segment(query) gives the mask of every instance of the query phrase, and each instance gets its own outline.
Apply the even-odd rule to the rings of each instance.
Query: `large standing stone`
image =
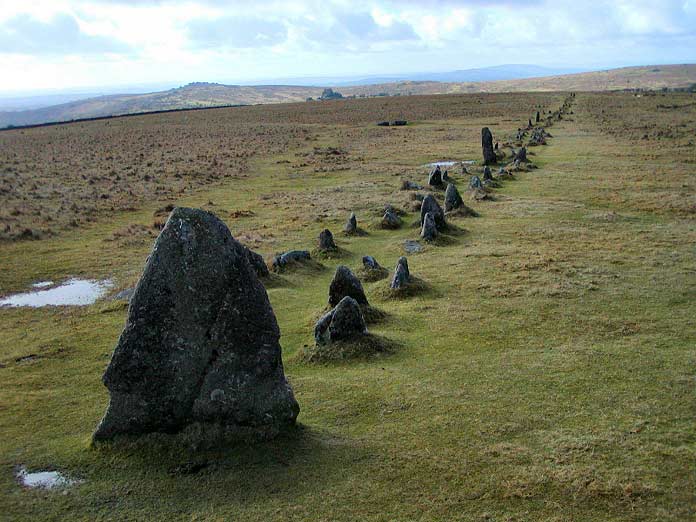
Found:
[[[357,219],[354,212],[351,212],[350,216],[344,227],[344,229],[345,233],[350,234],[354,234],[358,231],[357,224]]]
[[[341,340],[349,340],[358,338],[368,333],[365,321],[360,306],[356,300],[349,296],[346,296],[330,311],[319,319],[315,326],[314,333],[315,340],[318,345],[324,345]]]
[[[421,205],[420,224],[422,226],[425,220],[425,216],[428,212],[432,213],[436,226],[439,231],[442,231],[446,229],[446,223],[444,213],[436,199],[432,194],[428,194],[423,200]]]
[[[495,164],[497,160],[493,146],[493,140],[491,131],[486,126],[482,130],[482,139],[483,159],[484,165]]]
[[[410,282],[410,274],[408,265],[407,258],[403,257],[400,257],[395,268],[394,274],[389,288],[395,289],[399,289],[403,287]]]
[[[360,281],[352,272],[348,267],[341,265],[337,267],[334,277],[330,283],[329,292],[329,305],[334,308],[345,296],[349,296],[356,300],[359,304],[364,305],[369,304]]]
[[[318,240],[319,250],[326,251],[337,250],[337,247],[334,241],[333,234],[328,229],[324,229],[320,234]]]
[[[274,435],[282,426],[293,424],[300,409],[284,374],[279,341],[280,332],[266,292],[248,261],[244,247],[233,238],[225,224],[211,213],[196,209],[175,208],[156,241],[130,303],[127,321],[103,378],[111,396],[108,408],[93,437],[97,440],[109,439],[120,434],[141,434],[151,432],[176,432],[193,423],[213,424],[223,427],[226,433],[266,437]]]
[[[445,194],[445,211],[448,212],[461,207],[463,205],[463,201],[457,189],[454,185],[450,183],[447,187]]]
[[[426,241],[430,242],[435,240],[438,234],[437,229],[434,218],[432,212],[427,212],[424,218],[422,227],[421,232],[421,237]]]

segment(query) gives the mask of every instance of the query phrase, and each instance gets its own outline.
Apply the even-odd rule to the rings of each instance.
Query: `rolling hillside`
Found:
[[[188,108],[199,108],[229,105],[244,105],[295,102],[320,96],[323,88],[319,87],[272,85],[242,86],[207,83],[194,83],[182,87],[161,92],[105,96],[72,102],[34,110],[7,112],[0,112],[0,127],[29,125],[86,118]],[[560,91],[598,91],[634,89],[686,88],[696,84],[696,64],[632,67],[593,72],[535,78],[481,82],[402,81],[382,84],[340,87],[340,92],[346,96],[409,95],[491,92]]]

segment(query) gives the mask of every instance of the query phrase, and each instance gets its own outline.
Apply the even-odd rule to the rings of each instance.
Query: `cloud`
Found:
[[[251,17],[235,17],[230,16],[211,20],[198,19],[190,22],[186,26],[189,37],[194,47],[203,48],[217,48],[221,47],[236,48],[252,48],[272,46],[284,42],[287,37],[287,29],[281,22]]]
[[[128,52],[129,48],[126,44],[107,37],[89,35],[82,32],[76,19],[68,14],[58,14],[45,23],[25,14],[21,14],[6,21],[0,27],[0,53],[5,53],[39,55],[59,55],[82,54],[111,53]]]

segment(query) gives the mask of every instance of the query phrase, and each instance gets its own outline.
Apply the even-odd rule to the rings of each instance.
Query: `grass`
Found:
[[[194,450],[184,435],[157,435],[91,450],[89,437],[104,411],[108,394],[99,380],[125,320],[125,309],[101,304],[83,308],[0,309],[0,498],[6,520],[388,520],[685,521],[694,515],[696,483],[696,279],[693,266],[696,225],[687,200],[694,194],[693,162],[696,150],[685,141],[635,140],[632,113],[615,107],[631,100],[629,95],[578,95],[571,116],[554,125],[549,146],[534,148],[537,171],[521,172],[494,191],[494,201],[467,202],[481,217],[451,219],[464,232],[447,236],[452,240],[408,256],[410,273],[428,285],[404,299],[390,299],[385,292],[390,278],[363,283],[369,302],[389,315],[369,331],[399,347],[387,356],[309,365],[300,356],[313,343],[312,329],[337,263],[358,271],[363,255],[372,255],[389,271],[403,253],[403,240],[417,238],[417,212],[408,213],[400,230],[384,230],[368,224],[365,237],[345,237],[339,232],[351,210],[367,225],[386,203],[408,209],[408,195],[398,189],[403,176],[423,184],[428,173],[418,166],[441,157],[479,158],[481,125],[490,125],[497,138],[514,132],[535,105],[554,110],[564,98],[562,94],[520,97],[496,98],[492,109],[463,104],[459,97],[439,97],[440,110],[397,132],[361,120],[301,123],[318,115],[297,113],[296,119],[315,139],[280,151],[262,151],[252,160],[248,178],[219,180],[175,199],[177,204],[211,208],[227,222],[236,238],[266,255],[292,248],[312,249],[322,228],[330,228],[345,256],[277,274],[267,289],[281,328],[285,368],[301,407],[299,428],[267,443]],[[23,289],[33,281],[74,276],[113,277],[119,290],[135,283],[150,248],[153,214],[167,202],[155,198],[133,211],[114,211],[43,240],[5,242],[0,245],[0,287],[4,293]],[[13,478],[15,465],[36,469],[56,468],[84,481],[66,492],[22,491]],[[347,150],[339,170],[327,160],[306,161],[316,145]],[[669,112],[649,108],[657,125],[669,126]],[[666,95],[654,103],[680,104],[684,95]],[[615,116],[612,125],[597,118],[602,105]],[[453,173],[461,188],[469,177]]]

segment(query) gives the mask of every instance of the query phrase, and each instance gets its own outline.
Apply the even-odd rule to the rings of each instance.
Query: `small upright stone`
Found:
[[[381,223],[382,228],[389,229],[398,229],[401,225],[401,219],[396,213],[390,205],[385,210]]]
[[[368,270],[379,270],[383,268],[381,266],[374,257],[368,255],[363,257],[362,260],[364,268]]]
[[[475,175],[471,177],[469,185],[469,189],[474,190],[483,190],[483,185],[481,179],[477,176]]]
[[[526,147],[521,147],[516,153],[514,159],[516,161],[520,161],[518,162],[524,163],[528,162],[527,156],[527,152]]]
[[[483,174],[483,180],[486,181],[491,181],[493,180],[491,170],[489,166],[485,166]]]
[[[430,173],[428,179],[428,184],[433,187],[437,187],[438,188],[442,186],[443,182],[441,169],[438,164]]]
[[[315,340],[318,345],[325,345],[336,341],[353,339],[358,338],[368,333],[367,327],[359,303],[350,296],[346,296],[330,311],[319,319],[315,326],[314,333]]]
[[[435,240],[438,234],[437,229],[433,215],[431,212],[427,212],[424,218],[421,233],[421,237],[426,241],[430,242]]]
[[[536,123],[539,123],[540,121],[540,113],[538,110],[536,113]]]
[[[400,257],[395,268],[393,277],[389,288],[396,289],[404,288],[403,287],[410,282],[410,274],[408,266],[407,257]]]
[[[349,296],[356,300],[360,305],[367,305],[369,304],[360,281],[352,272],[348,267],[341,265],[337,267],[334,277],[330,283],[329,292],[329,297],[328,302],[331,307],[335,307],[345,296]]]
[[[428,194],[423,200],[421,206],[420,221],[420,225],[423,226],[425,217],[428,212],[432,213],[436,226],[439,231],[444,231],[446,228],[445,216],[443,211],[436,199],[432,194]]]
[[[457,189],[454,185],[450,183],[447,187],[445,194],[445,211],[448,212],[461,207],[463,203],[463,201]]]
[[[482,138],[483,160],[484,165],[495,164],[497,160],[493,145],[493,140],[491,130],[487,127],[482,128]]]
[[[333,238],[333,234],[327,229],[324,229],[320,234],[318,240],[319,250],[325,251],[338,250]]]
[[[354,212],[351,212],[350,216],[344,227],[344,230],[346,234],[354,234],[356,233],[358,229],[357,224],[357,219]]]

